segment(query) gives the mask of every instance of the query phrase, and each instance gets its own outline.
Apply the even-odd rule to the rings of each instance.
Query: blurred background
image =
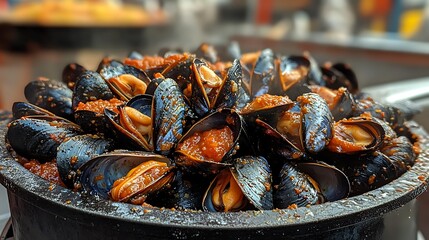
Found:
[[[204,42],[216,45],[224,45],[237,40],[243,53],[269,47],[279,54],[301,54],[308,50],[320,64],[328,61],[349,63],[355,71],[362,87],[378,94],[395,94],[402,99],[410,98],[422,106],[423,112],[415,119],[428,129],[429,94],[429,1],[425,0],[229,0],[32,0],[0,0],[0,109],[10,109],[13,102],[25,100],[23,90],[28,82],[40,76],[61,80],[62,67],[75,61],[89,69],[95,69],[103,56],[124,59],[132,49],[146,55],[156,54],[161,48],[179,48],[190,52]],[[429,223],[427,209],[428,204],[419,209],[419,228],[429,240]],[[386,87],[372,88],[383,84],[400,84],[393,91]],[[429,202],[425,194],[418,199]],[[2,200],[0,207],[6,207]]]
[[[304,0],[298,1],[288,0],[39,0],[0,0],[0,107],[9,109],[14,101],[23,100],[22,90],[27,82],[40,76],[59,79],[63,67],[69,62],[77,62],[89,69],[95,68],[102,57],[108,55],[112,57],[122,59],[133,49],[145,54],[156,54],[160,48],[179,48],[190,51],[196,48],[203,42],[219,45],[223,45],[233,40],[238,41],[243,52],[258,50],[264,47],[269,47],[280,54],[300,54],[304,51],[309,51],[321,63],[328,61],[342,61],[351,64],[357,73],[362,87],[414,78],[429,76],[428,60],[429,48],[427,44],[429,40],[429,2],[424,0]]]

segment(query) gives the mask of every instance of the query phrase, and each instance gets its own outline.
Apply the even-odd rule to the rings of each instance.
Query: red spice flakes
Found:
[[[120,105],[125,103],[119,99],[113,98],[109,100],[101,100],[90,101],[85,103],[79,102],[78,106],[76,110],[86,110],[98,113],[104,113],[104,109],[106,108],[115,112],[118,113],[117,108]]]
[[[36,160],[31,160],[28,162],[23,164],[24,167],[28,170],[34,174],[39,176],[44,179],[49,181],[49,182],[57,184],[61,186],[65,186],[60,177],[59,178],[59,173],[57,168],[56,161],[47,162],[42,164],[40,163]]]
[[[376,178],[376,177],[374,174],[372,175],[368,178],[368,184],[371,185],[373,184]]]
[[[287,209],[294,210],[298,208],[297,204],[292,204],[288,206]]]

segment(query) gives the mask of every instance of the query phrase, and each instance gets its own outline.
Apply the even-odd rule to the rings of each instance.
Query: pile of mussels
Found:
[[[26,102],[16,102],[13,107],[14,120],[8,125],[7,138],[8,144],[18,155],[28,159],[35,159],[41,164],[54,161],[62,181],[68,188],[115,201],[158,207],[212,211],[235,211],[255,209],[295,208],[355,196],[379,187],[398,177],[414,164],[417,153],[409,139],[394,130],[404,128],[404,122],[412,117],[412,111],[379,103],[359,91],[355,74],[349,66],[342,63],[318,65],[309,54],[290,56],[275,55],[271,49],[241,54],[238,45],[233,44],[220,56],[219,49],[203,43],[195,52],[168,51],[155,56],[145,56],[133,51],[123,62],[104,57],[95,72],[75,63],[67,65],[64,69],[62,82],[40,79],[30,82],[25,89]]]

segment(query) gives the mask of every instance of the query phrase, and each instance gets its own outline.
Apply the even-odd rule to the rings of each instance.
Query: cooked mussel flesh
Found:
[[[119,150],[100,155],[86,162],[79,170],[81,172],[80,179],[80,183],[84,190],[97,195],[105,199],[111,199],[115,201],[119,201],[132,202],[138,204],[143,203],[148,194],[158,190],[171,181],[174,175],[173,168],[169,159],[161,155],[147,152],[134,152]]]

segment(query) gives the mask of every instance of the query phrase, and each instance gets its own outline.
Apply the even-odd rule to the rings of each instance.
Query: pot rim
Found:
[[[95,196],[86,196],[48,182],[31,173],[15,160],[7,149],[5,142],[5,136],[8,120],[0,121],[0,183],[6,187],[9,193],[15,194],[19,197],[36,204],[41,201],[47,201],[54,205],[45,209],[60,217],[67,218],[77,221],[82,221],[83,216],[97,216],[102,218],[147,225],[156,225],[156,227],[228,230],[251,229],[256,230],[261,229],[286,228],[298,231],[306,231],[310,234],[322,230],[335,229],[378,217],[404,205],[415,198],[426,190],[429,177],[429,136],[421,126],[412,121],[407,124],[412,133],[417,136],[421,151],[413,167],[397,179],[381,187],[358,196],[327,203],[294,209],[289,209],[257,211],[248,211],[228,213],[216,213],[197,211],[186,211],[166,209],[155,209],[101,199]],[[58,208],[68,209],[68,211],[54,212]],[[64,217],[65,213],[73,213]]]

